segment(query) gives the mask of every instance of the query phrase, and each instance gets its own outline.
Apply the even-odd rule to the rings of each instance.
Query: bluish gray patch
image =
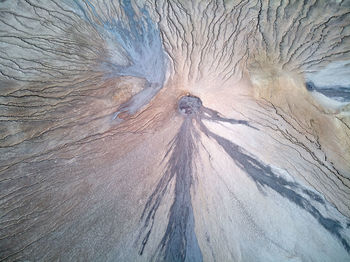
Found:
[[[146,8],[144,7],[140,9],[140,16],[136,13],[130,1],[126,0],[119,0],[119,4],[124,12],[125,17],[101,17],[93,6],[90,1],[84,1],[90,8],[92,14],[99,23],[98,24],[89,18],[88,12],[83,6],[80,0],[74,0],[74,2],[85,19],[96,28],[96,29],[104,39],[112,41],[118,48],[122,48],[128,61],[127,65],[119,64],[112,60],[102,62],[102,67],[105,72],[107,77],[122,76],[132,76],[146,79],[147,83],[143,90],[137,94],[128,101],[120,106],[112,118],[116,119],[120,112],[127,112],[132,115],[145,105],[149,103],[151,100],[163,86],[165,80],[166,66],[166,61],[159,30],[156,24],[151,18]]]
[[[326,96],[342,102],[350,102],[350,87],[341,87],[337,86],[339,87],[324,88],[316,89],[316,90]]]
[[[316,91],[330,98],[337,100],[341,102],[350,102],[350,87],[337,86],[331,87],[320,87],[316,86],[313,82],[307,82],[306,85],[306,89],[309,91]]]
[[[322,197],[321,197],[317,194],[313,192],[312,191],[307,189],[303,189],[302,191],[306,194],[312,199],[322,204],[326,204],[325,203]]]

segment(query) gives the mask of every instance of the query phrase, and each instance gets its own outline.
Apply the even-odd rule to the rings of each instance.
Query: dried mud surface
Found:
[[[192,1],[178,0],[77,0],[71,1],[16,0],[0,2],[0,261],[350,261],[350,1],[322,0],[231,0]]]

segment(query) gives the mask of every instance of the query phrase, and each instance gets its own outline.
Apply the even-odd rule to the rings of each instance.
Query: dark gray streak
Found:
[[[201,129],[208,137],[213,138],[225,151],[232,159],[238,167],[239,167],[254,180],[258,187],[268,187],[295,204],[309,213],[329,232],[338,238],[348,253],[350,253],[350,247],[342,232],[343,227],[339,221],[324,217],[316,207],[310,202],[313,200],[325,205],[324,201],[321,197],[309,190],[304,188],[297,183],[288,181],[282,177],[275,174],[272,170],[270,166],[266,165],[247,152],[241,147],[230,141],[222,137],[215,134],[207,129],[203,123],[200,123]],[[307,198],[296,191],[299,187],[311,200],[308,200]]]
[[[193,173],[192,162],[194,157],[195,147],[194,139],[197,135],[193,128],[190,118],[185,118],[178,133],[171,143],[165,158],[171,153],[167,165],[165,172],[158,184],[155,190],[150,197],[147,202],[141,218],[144,220],[144,230],[148,230],[143,240],[139,254],[142,255],[144,249],[148,240],[153,226],[155,215],[157,211],[171,180],[175,178],[175,198],[170,209],[169,221],[163,237],[159,245],[158,259],[166,261],[202,261],[202,256],[194,230],[194,218],[190,190],[193,180]]]
[[[313,82],[307,82],[306,85],[306,89],[309,91],[316,91],[330,98],[343,102],[350,102],[350,87],[339,86],[325,87],[320,87],[316,86]]]

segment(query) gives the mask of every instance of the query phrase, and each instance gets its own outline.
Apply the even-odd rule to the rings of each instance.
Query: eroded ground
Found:
[[[15,261],[350,261],[350,58],[350,1],[301,0],[183,1],[179,0],[143,1],[109,0],[41,1],[37,0],[0,1],[0,261]]]

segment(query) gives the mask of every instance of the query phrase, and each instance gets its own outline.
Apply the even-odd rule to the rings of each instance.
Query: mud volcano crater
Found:
[[[178,109],[181,114],[185,116],[191,116],[196,114],[200,112],[202,106],[202,102],[201,99],[195,96],[191,95],[188,95],[181,97],[178,102]]]

